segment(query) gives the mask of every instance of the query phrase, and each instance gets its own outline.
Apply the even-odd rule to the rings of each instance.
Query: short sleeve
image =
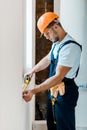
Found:
[[[68,44],[64,46],[63,46],[59,53],[58,65],[61,65],[69,67],[73,67],[75,63],[75,61],[76,63],[79,58],[79,54],[81,53],[81,50],[79,46],[75,44],[71,43],[72,44]]]

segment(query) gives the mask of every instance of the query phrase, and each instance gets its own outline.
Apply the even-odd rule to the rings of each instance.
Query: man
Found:
[[[58,19],[59,17],[58,15],[52,12],[46,12],[40,17],[37,23],[38,28],[42,35],[43,35],[48,39],[53,42],[51,51],[50,51],[48,55],[47,55],[37,64],[35,66],[32,70],[31,73],[28,73],[29,76],[31,76],[35,73],[45,69],[46,68],[50,65],[50,71],[49,78],[45,81],[39,85],[36,85],[34,89],[26,91],[23,92],[23,97],[26,102],[30,101],[32,99],[33,95],[46,90],[50,90],[48,92],[48,99],[47,118],[47,124],[48,130],[75,130],[75,107],[77,103],[78,95],[78,88],[74,81],[75,78],[77,74],[79,68],[81,52],[81,45],[80,45],[74,41],[74,40],[63,28],[61,24]]]

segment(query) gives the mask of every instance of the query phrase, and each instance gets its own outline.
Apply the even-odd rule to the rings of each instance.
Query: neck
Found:
[[[58,26],[58,31],[57,31],[59,38],[59,42],[61,42],[67,34],[67,33],[62,27]]]
[[[61,42],[67,34],[68,33],[64,31],[63,30],[60,34],[59,42]]]

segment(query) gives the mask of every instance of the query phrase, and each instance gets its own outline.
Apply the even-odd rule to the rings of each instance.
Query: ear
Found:
[[[54,26],[54,29],[58,29],[58,25],[56,23]]]

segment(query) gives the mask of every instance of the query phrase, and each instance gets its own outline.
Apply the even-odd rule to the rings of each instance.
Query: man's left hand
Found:
[[[23,99],[27,102],[31,100],[33,96],[33,94],[31,90],[26,90],[24,91],[23,91],[22,95]]]

